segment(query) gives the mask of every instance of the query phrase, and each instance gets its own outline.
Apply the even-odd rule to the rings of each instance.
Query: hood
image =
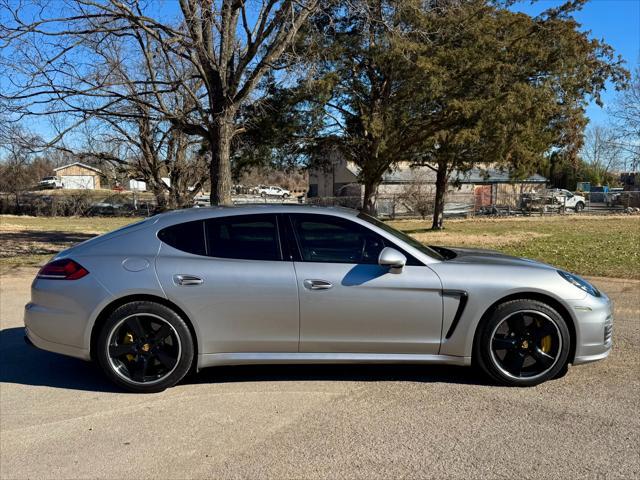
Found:
[[[496,265],[513,266],[542,268],[555,270],[556,268],[550,265],[530,259],[511,256],[494,250],[467,248],[443,247],[435,246],[433,248],[445,256],[447,263]]]

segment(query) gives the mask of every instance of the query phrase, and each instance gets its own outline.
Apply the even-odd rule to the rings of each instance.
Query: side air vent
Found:
[[[604,329],[604,344],[607,345],[611,344],[612,338],[612,325],[606,325]]]

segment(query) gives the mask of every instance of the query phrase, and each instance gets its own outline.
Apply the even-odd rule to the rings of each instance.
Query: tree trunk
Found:
[[[362,211],[371,215],[376,215],[376,199],[377,189],[379,182],[365,181],[364,184],[364,194],[362,204]]]
[[[161,212],[165,212],[168,208],[167,199],[164,190],[161,186],[153,185],[152,190],[156,200],[156,211]]]
[[[433,217],[432,229],[439,230],[443,228],[444,206],[445,197],[447,186],[447,179],[448,175],[447,168],[447,161],[439,161],[436,174],[436,188]]]
[[[231,190],[231,168],[230,163],[231,149],[234,127],[233,114],[229,113],[220,116],[211,137],[211,159],[210,170],[211,192],[210,201],[211,205],[232,205]]]

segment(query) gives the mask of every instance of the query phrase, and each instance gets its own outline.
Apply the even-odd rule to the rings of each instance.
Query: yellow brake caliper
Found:
[[[133,338],[133,334],[129,332],[127,333],[126,333],[123,340],[123,344],[132,344],[134,340]],[[132,354],[127,354],[126,357],[128,361],[131,361],[136,357]]]
[[[551,349],[552,342],[552,338],[551,335],[547,335],[540,340],[540,348],[544,353],[548,353]],[[539,328],[542,326],[540,321],[538,320],[537,319],[536,323]]]

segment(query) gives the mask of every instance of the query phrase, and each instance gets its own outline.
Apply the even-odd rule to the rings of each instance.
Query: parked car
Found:
[[[404,363],[477,365],[496,381],[513,386],[530,386],[563,375],[568,366],[604,359],[611,350],[612,308],[608,297],[580,277],[539,262],[484,250],[429,247],[376,219],[353,210],[294,205],[261,205],[240,207],[186,209],[158,215],[82,243],[60,253],[40,270],[32,285],[31,300],[25,307],[26,340],[42,349],[97,362],[113,382],[134,392],[156,392],[177,384],[189,371],[219,365],[274,363]]]
[[[607,193],[605,197],[605,202],[608,208],[609,207],[622,206],[623,202],[622,201],[624,193],[624,188],[611,188]]]
[[[556,189],[549,191],[554,195],[556,199],[558,204],[562,205],[566,209],[573,209],[576,213],[580,212],[584,209],[586,205],[586,201],[585,197],[581,195],[575,194],[565,189]]]
[[[59,189],[63,188],[62,180],[58,177],[54,176],[48,176],[43,178],[38,184],[38,189]]]
[[[277,186],[258,186],[257,192],[261,197],[274,196],[280,197],[284,199],[290,197],[291,193],[290,191]]]
[[[529,192],[521,194],[520,205],[521,209],[527,211],[537,210],[546,212],[551,211],[561,211],[567,209],[571,209],[577,212],[581,212],[586,207],[586,200],[584,196],[573,193],[565,189],[551,189],[534,192]]]

